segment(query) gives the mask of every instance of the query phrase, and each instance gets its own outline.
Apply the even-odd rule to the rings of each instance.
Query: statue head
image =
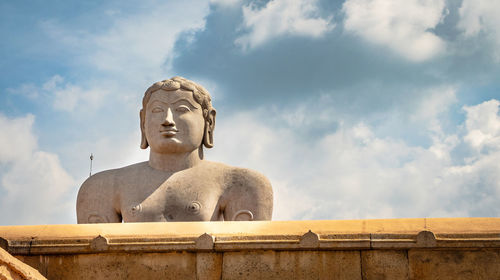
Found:
[[[157,108],[149,108],[151,112],[148,111],[148,106],[157,99],[162,99],[167,100],[168,95],[186,95],[186,100],[194,100],[201,108],[195,106],[191,106],[192,111],[200,114],[198,120],[202,120],[204,124],[198,125],[200,121],[187,122],[185,125],[195,126],[188,129],[201,130],[194,132],[194,136],[190,136],[196,139],[196,135],[202,135],[200,143],[196,143],[200,148],[202,144],[208,148],[213,147],[213,134],[215,123],[216,110],[212,106],[211,101],[211,97],[208,91],[194,82],[177,76],[170,79],[161,81],[155,83],[147,89],[144,95],[140,112],[141,142],[141,148],[146,149],[150,144],[148,141],[148,133],[146,130],[146,123],[147,119],[152,119],[153,117],[146,118],[148,113],[154,115],[156,111],[161,112],[164,120],[160,126],[168,126],[170,121],[167,119],[174,118],[183,111],[190,111],[189,101],[185,107],[174,110],[159,107]],[[171,137],[169,133],[176,133],[165,130],[157,133],[162,133],[167,137]]]

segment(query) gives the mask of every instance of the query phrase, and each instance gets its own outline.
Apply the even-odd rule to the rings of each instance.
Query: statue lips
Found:
[[[172,128],[168,128],[160,130],[160,134],[163,136],[167,137],[168,138],[173,137],[177,134],[178,130],[174,127],[170,127]]]

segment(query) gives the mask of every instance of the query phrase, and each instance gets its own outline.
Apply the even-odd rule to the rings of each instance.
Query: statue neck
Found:
[[[166,153],[166,154],[154,152],[153,150],[150,150],[149,162],[149,166],[155,169],[165,171],[172,172],[176,172],[193,167],[200,163],[203,158],[203,152],[202,147],[200,147],[192,152],[184,153]]]

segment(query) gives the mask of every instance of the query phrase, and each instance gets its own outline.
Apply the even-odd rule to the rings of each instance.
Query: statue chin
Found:
[[[160,144],[150,145],[151,152],[162,154],[169,154],[188,153],[192,152],[201,148],[201,146],[193,145],[192,145],[181,143],[177,140],[169,142],[165,141]]]

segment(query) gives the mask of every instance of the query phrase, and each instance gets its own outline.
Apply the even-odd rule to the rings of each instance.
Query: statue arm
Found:
[[[232,179],[231,185],[226,191],[224,195],[223,212],[224,220],[228,221],[235,220],[271,220],[273,205],[273,194],[271,185],[268,179],[261,174],[251,170],[245,169],[235,169],[231,177]]]
[[[83,183],[79,191],[77,199],[77,220],[78,224],[89,223],[118,223],[122,221],[122,219],[117,207],[116,199],[112,177],[114,176],[108,172],[101,172],[90,177]]]

